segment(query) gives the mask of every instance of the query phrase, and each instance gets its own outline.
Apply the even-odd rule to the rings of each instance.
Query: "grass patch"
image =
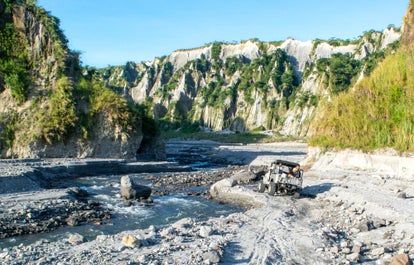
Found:
[[[341,93],[333,97],[331,103],[325,103],[321,118],[313,123],[315,134],[310,139],[309,144],[327,147],[352,148],[367,151],[390,147],[400,152],[414,151],[414,49],[402,47],[393,55],[387,57],[379,67],[367,78],[360,82],[355,89],[346,93]]]
[[[165,140],[176,138],[180,138],[184,140],[208,140],[225,143],[239,143],[243,144],[254,143],[266,143],[288,141],[292,141],[297,139],[292,137],[269,135],[261,133],[256,132],[252,132],[229,134],[221,134],[214,132],[193,132],[167,131],[161,131],[161,137]]]

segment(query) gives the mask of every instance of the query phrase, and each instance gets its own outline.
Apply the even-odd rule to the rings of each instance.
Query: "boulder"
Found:
[[[407,197],[406,193],[404,192],[399,192],[397,195],[398,198],[406,199]]]
[[[378,248],[371,250],[371,255],[375,257],[378,257],[382,255],[386,252],[384,247],[379,247],[381,248]]]
[[[257,179],[265,174],[265,172],[263,171],[258,170],[258,172],[256,173],[252,171],[243,170],[236,173],[232,177],[236,182],[240,184],[243,183],[251,183],[252,181]]]
[[[402,253],[395,255],[392,259],[390,265],[412,265],[412,263],[409,256],[408,255],[404,253]]]
[[[133,248],[140,247],[141,245],[141,241],[136,237],[132,235],[127,235],[122,238],[122,244],[127,247],[129,248]]]
[[[215,198],[219,196],[220,191],[230,188],[236,185],[236,182],[231,178],[226,178],[228,179],[224,179],[217,182],[210,187],[210,193],[213,198]]]
[[[346,255],[346,259],[349,261],[354,262],[360,262],[358,261],[362,258],[361,257],[359,253],[354,253]]]
[[[200,237],[205,238],[209,237],[212,234],[213,230],[211,227],[206,226],[202,226],[200,229],[199,234]]]
[[[83,236],[79,234],[71,234],[68,239],[68,243],[73,244],[71,245],[75,245],[82,244],[84,241],[85,243],[85,240]]]
[[[213,263],[219,263],[221,259],[219,254],[216,251],[212,250],[203,254],[203,260],[208,263],[206,264]]]
[[[121,197],[127,199],[148,199],[150,196],[152,191],[149,187],[142,185],[135,184],[130,178],[129,176],[122,176],[120,180],[120,185]]]
[[[68,190],[68,194],[72,195],[73,196],[78,199],[83,199],[89,196],[88,192],[86,190],[76,187],[72,187],[74,188],[69,188]]]

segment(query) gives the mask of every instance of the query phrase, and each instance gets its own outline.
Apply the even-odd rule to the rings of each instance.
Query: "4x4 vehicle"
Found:
[[[277,160],[272,162],[270,166],[269,171],[264,175],[262,180],[258,183],[258,191],[263,192],[267,191],[269,195],[282,194],[291,194],[296,197],[300,197],[300,192],[302,189],[303,175],[303,171],[300,167],[300,164],[283,160]]]

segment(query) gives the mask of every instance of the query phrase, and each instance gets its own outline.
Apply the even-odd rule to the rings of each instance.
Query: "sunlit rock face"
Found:
[[[362,60],[376,52],[387,49],[388,45],[399,40],[402,34],[393,28],[388,28],[381,32],[368,32],[355,41],[301,41],[290,38],[280,42],[262,42],[255,40],[250,40],[239,43],[214,43],[198,48],[186,50],[178,50],[169,55],[150,62],[141,63],[136,65],[137,78],[128,83],[126,93],[137,103],[150,103],[155,118],[173,121],[182,120],[197,122],[202,126],[214,130],[225,130],[244,131],[259,128],[276,131],[283,134],[302,137],[307,135],[309,125],[318,109],[317,102],[309,103],[311,98],[320,100],[326,97],[329,101],[330,92],[325,75],[317,71],[316,64],[320,58],[329,58],[338,53],[349,54],[353,59]],[[281,71],[282,80],[289,80],[285,75],[289,70],[293,71],[296,81],[293,88],[287,88],[286,84],[274,77],[276,71]],[[362,69],[356,79],[360,80],[364,75]],[[280,54],[285,57],[281,59],[274,54]]]

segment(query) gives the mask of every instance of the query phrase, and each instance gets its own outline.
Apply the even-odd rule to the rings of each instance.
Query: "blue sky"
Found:
[[[333,38],[352,39],[358,38],[364,31],[381,30],[392,24],[400,28],[409,0],[120,0],[116,1],[112,0],[38,0],[38,4],[60,19],[61,27],[68,39],[70,48],[82,52],[81,59],[84,65],[103,67],[110,65],[121,65],[129,61],[140,62],[171,54],[174,50],[199,47],[214,41],[237,42],[257,37],[260,41],[278,41],[291,37],[302,41]]]

